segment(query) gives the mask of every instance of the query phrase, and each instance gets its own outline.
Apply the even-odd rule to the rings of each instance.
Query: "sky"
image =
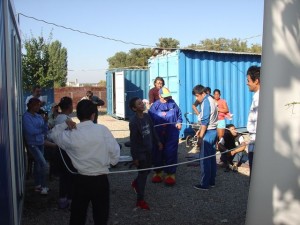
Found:
[[[262,44],[263,22],[263,13],[264,1],[260,0],[160,0],[145,1],[141,0],[88,0],[84,1],[74,0],[13,0],[16,12],[41,20],[96,35],[144,45],[155,46],[160,37],[177,39],[180,43],[180,47],[185,47],[191,44],[197,44],[207,38],[238,38],[242,40],[247,39],[248,45],[255,44]],[[105,73],[108,67],[107,59],[122,51],[127,52],[133,48],[141,48],[145,46],[128,44],[88,35],[62,28],[19,15],[19,24],[22,39],[33,37],[43,36],[47,39],[52,31],[52,41],[59,40],[68,52],[68,82],[77,79],[81,83],[97,83],[101,80],[105,80]]]

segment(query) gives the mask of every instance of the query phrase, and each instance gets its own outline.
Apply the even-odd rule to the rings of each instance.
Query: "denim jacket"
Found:
[[[45,135],[47,134],[48,126],[47,122],[45,122],[42,116],[36,113],[32,114],[26,111],[23,116],[23,133],[28,145],[43,145],[44,143]]]

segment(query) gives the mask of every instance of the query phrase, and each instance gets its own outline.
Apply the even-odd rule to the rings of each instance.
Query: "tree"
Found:
[[[222,38],[214,39],[207,39],[200,41],[200,44],[192,44],[187,47],[187,48],[205,50],[224,51],[242,52],[246,52],[261,53],[261,46],[257,44],[253,45],[249,48],[247,44],[247,41],[243,41],[239,39],[235,38],[231,39]]]
[[[110,69],[115,68],[127,68],[146,67],[148,64],[148,60],[151,56],[153,51],[149,48],[140,48],[138,49],[134,48],[129,51],[129,53],[122,52],[118,52],[113,56],[107,59],[109,66]]]
[[[53,41],[55,42],[50,43],[48,51],[49,53],[49,63],[50,61],[49,68],[47,73],[47,77],[51,77],[53,79],[54,83],[54,87],[62,87],[66,86],[67,78],[67,52],[66,48],[62,48],[61,42],[57,41]]]
[[[48,47],[43,37],[34,38],[28,39],[24,41],[24,47],[27,53],[22,55],[22,62],[23,86],[25,90],[31,90],[33,85],[39,85],[45,87],[50,87],[53,82],[47,78],[47,73],[49,64],[49,60]]]
[[[55,41],[51,43],[45,41],[44,37],[40,36],[41,37],[26,39],[23,44],[25,50],[25,54],[22,54],[22,62],[23,82],[23,86],[25,90],[31,90],[32,86],[37,85],[46,88],[50,88],[54,86],[58,87],[65,86],[67,75],[67,50],[61,47],[61,43],[59,41]]]
[[[99,87],[106,87],[106,81],[104,80],[100,80],[98,84]]]
[[[159,38],[159,43],[156,43],[156,46],[159,48],[179,48],[180,42],[178,40],[171,38]]]
[[[109,66],[110,69],[115,68],[132,68],[143,67],[147,67],[148,63],[148,59],[153,55],[155,55],[163,49],[178,48],[180,43],[178,40],[171,38],[160,38],[158,43],[156,43],[157,48],[153,50],[154,49],[148,48],[135,48],[131,49],[128,53],[122,52],[118,52],[113,56],[107,59]]]

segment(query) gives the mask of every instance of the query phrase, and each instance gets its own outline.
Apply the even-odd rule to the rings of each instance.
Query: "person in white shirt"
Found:
[[[107,175],[109,172],[110,165],[117,165],[120,155],[120,149],[119,145],[107,127],[99,124],[94,124],[93,120],[95,116],[95,106],[91,100],[81,100],[77,105],[77,116],[81,123],[77,124],[71,120],[68,120],[64,123],[56,125],[49,134],[49,138],[53,140],[59,147],[65,150],[71,159],[73,166],[78,170],[78,174],[75,176],[73,186],[73,196],[71,206],[71,211],[70,224],[85,224],[87,209],[90,201],[92,202],[94,223],[97,224],[107,224],[109,212],[109,184]]]
[[[251,103],[250,111],[248,116],[247,129],[249,133],[250,137],[250,140],[248,148],[248,154],[250,170],[250,175],[251,175],[254,153],[255,146],[256,132],[257,122],[258,112],[259,100],[260,80],[260,67],[254,66],[249,67],[249,68],[247,72],[247,84],[250,91],[255,93],[254,94],[252,100],[252,105]]]
[[[25,101],[25,106],[26,110],[28,109],[27,106],[28,103],[31,98],[38,98],[41,102],[41,106],[42,108],[45,104],[45,102],[43,100],[43,96],[41,96],[41,87],[38,85],[37,85],[33,87],[32,91],[32,95],[28,96]]]

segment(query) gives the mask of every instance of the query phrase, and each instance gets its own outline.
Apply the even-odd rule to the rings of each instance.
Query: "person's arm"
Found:
[[[93,96],[92,100],[94,104],[96,104],[98,106],[103,106],[105,104],[103,100],[102,100],[98,97],[97,96]]]
[[[155,130],[154,125],[150,116],[148,115],[147,114],[150,125],[151,131],[153,137],[154,143],[158,145],[159,150],[162,150],[163,149],[163,145],[160,140],[158,134],[157,136],[156,128]]]
[[[110,131],[107,127],[104,127],[105,131],[104,131],[106,135],[106,146],[108,147],[108,151],[110,158],[110,164],[114,166],[115,165],[119,162],[120,154],[120,145],[119,145],[114,137]]]
[[[149,104],[153,104],[154,102],[154,96],[153,89],[150,89],[148,93],[149,100]]]
[[[176,108],[175,106],[176,111],[177,119],[176,123],[177,122],[176,126],[178,130],[181,130],[182,126],[182,114],[180,109],[176,103],[174,101]]]
[[[239,147],[238,147],[234,150],[230,152],[232,156],[236,154],[245,150],[246,148],[246,144],[244,138],[241,136],[239,139],[239,143],[241,143]]]
[[[131,120],[129,124],[130,136],[130,142],[131,146],[130,150],[133,161],[139,160],[138,159],[138,153],[139,147],[138,145],[139,141],[137,139],[140,137],[139,128],[137,124],[134,120]]]
[[[224,113],[228,113],[229,111],[229,110],[226,102],[223,98],[221,106],[219,104],[218,108],[218,112]]]
[[[210,115],[210,104],[208,100],[202,102],[201,109],[203,113],[202,114],[201,123],[201,127],[199,131],[196,134],[200,140],[199,141],[199,142],[202,141],[203,138],[207,129],[208,123],[209,125]]]
[[[61,148],[65,150],[69,148],[72,144],[72,142],[70,136],[70,135],[72,131],[66,129],[71,126],[67,124],[67,120],[66,122],[59,124],[55,125],[52,129],[48,134],[48,138],[54,142]],[[74,123],[73,120],[72,122]]]
[[[198,110],[198,108],[197,108],[199,104],[200,103],[196,100],[192,105],[192,108],[196,115],[198,116],[200,113]]]

